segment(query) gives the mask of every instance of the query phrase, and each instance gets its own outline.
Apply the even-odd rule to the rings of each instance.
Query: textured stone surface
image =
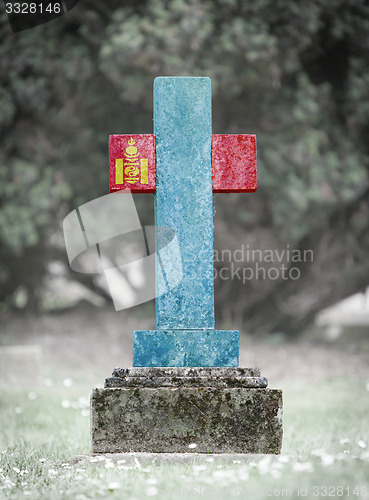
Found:
[[[181,329],[214,328],[213,247],[213,211],[212,188],[211,149],[212,128],[211,119],[211,84],[209,78],[175,77],[159,77],[154,80],[154,131],[156,139],[157,171],[157,184],[155,196],[155,222],[157,226],[165,226],[175,229],[181,252],[183,275],[182,283],[174,290],[156,299],[156,330]],[[164,265],[170,265],[171,254],[165,258],[170,261]]]
[[[112,388],[94,389],[91,398],[91,413],[92,451],[96,453],[135,452],[150,452],[185,453],[189,451],[189,444],[196,444],[196,451],[200,453],[280,453],[282,441],[282,394],[280,390],[237,388],[183,387],[175,388]]]
[[[148,379],[143,377],[110,377],[105,380],[105,387],[180,387],[184,386],[203,387],[236,387],[259,388],[266,388],[268,384],[266,377],[243,377],[221,378],[215,377],[211,378],[205,377],[153,377]]]
[[[256,145],[256,135],[235,134],[233,135],[212,135],[212,155],[213,189],[214,192],[254,192],[257,188],[257,168]]]
[[[239,355],[239,331],[205,330],[145,330],[143,331],[135,331],[133,335],[133,366],[138,367],[148,367],[152,366],[161,367],[169,366],[176,367],[182,367],[186,366],[193,367],[205,366],[237,367]],[[174,290],[168,293],[175,294]]]
[[[261,377],[261,372],[260,368],[238,367],[155,367],[136,367],[122,368],[118,367],[113,370],[112,377],[119,377],[132,376],[141,377],[162,377],[166,376],[177,377]]]

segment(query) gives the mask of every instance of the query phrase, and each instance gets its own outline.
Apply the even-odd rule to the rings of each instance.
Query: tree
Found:
[[[234,0],[153,0],[149,2],[110,2],[103,7],[87,0],[58,21],[12,36],[2,20],[2,121],[3,207],[0,217],[3,271],[0,275],[1,299],[11,295],[27,274],[29,294],[33,297],[48,262],[61,250],[51,243],[57,217],[79,204],[107,192],[107,173],[100,165],[107,165],[107,137],[109,133],[151,133],[152,81],[156,75],[209,75],[213,82],[213,133],[256,133],[258,138],[259,189],[256,195],[216,195],[215,237],[216,249],[249,249],[244,261],[224,259],[215,262],[218,272],[225,266],[230,274],[232,262],[240,268],[240,278],[216,280],[217,319],[252,332],[280,330],[292,334],[304,327],[319,309],[368,285],[369,267],[365,258],[368,247],[368,137],[369,91],[368,38],[369,10],[364,0],[313,0],[302,5],[284,0],[261,0],[253,3]],[[313,261],[289,261],[287,252],[313,250]],[[267,279],[249,279],[257,264],[265,270]],[[35,252],[35,278],[30,275],[26,257]],[[280,266],[286,266],[285,274],[296,268],[300,279],[284,279]],[[266,249],[276,258],[285,250],[282,262],[265,262]],[[248,262],[253,250],[263,251],[261,260]],[[279,276],[269,274],[272,267],[279,269]],[[248,268],[246,280],[241,274]],[[148,208],[150,201],[141,200]]]

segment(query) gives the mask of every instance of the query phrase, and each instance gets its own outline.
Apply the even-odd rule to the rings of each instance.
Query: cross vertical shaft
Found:
[[[175,230],[181,253],[183,277],[181,282],[175,289],[161,295],[157,289],[156,310],[156,330],[171,329],[214,329],[213,238],[213,207],[211,153],[212,127],[211,122],[211,84],[209,78],[159,77],[154,82],[154,130],[156,141],[157,174],[155,200],[155,223],[157,227],[167,226]],[[170,266],[170,260],[172,256],[168,255],[168,262],[164,262],[164,267]],[[160,229],[157,235],[160,239]]]
[[[154,84],[154,120],[156,151],[156,188],[155,197],[156,243],[156,330],[135,331],[133,335],[133,366],[170,367],[212,367],[238,366],[239,331],[215,330],[214,311],[213,244],[213,213],[211,148],[212,142],[211,117],[211,84],[209,78],[197,77],[158,77]],[[175,254],[165,242],[166,227],[175,232],[181,256]],[[175,263],[180,257],[182,268],[183,279],[179,282]]]

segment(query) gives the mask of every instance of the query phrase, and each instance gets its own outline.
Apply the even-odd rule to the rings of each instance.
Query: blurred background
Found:
[[[258,191],[254,194],[218,194],[214,196],[215,265],[219,276],[215,279],[216,327],[239,329],[244,339],[269,335],[274,343],[308,334],[315,339],[336,340],[347,336],[359,346],[369,335],[369,300],[366,291],[369,281],[369,7],[364,0],[310,0],[302,3],[285,0],[196,0],[104,1],[81,0],[73,10],[51,22],[13,35],[4,10],[0,16],[0,316],[0,344],[8,349],[16,344],[39,344],[42,333],[44,349],[55,350],[57,335],[64,340],[62,353],[78,363],[82,344],[74,345],[77,334],[86,337],[86,359],[97,359],[95,340],[105,342],[106,356],[116,354],[129,364],[132,330],[154,326],[154,301],[116,313],[109,295],[96,276],[71,271],[63,244],[62,223],[64,217],[78,206],[108,193],[108,134],[152,133],[152,85],[156,75],[208,76],[212,79],[213,105],[213,133],[254,133],[258,141]],[[153,195],[134,196],[143,226],[153,223]],[[231,279],[220,279],[219,270],[225,267],[230,278],[232,270],[241,269]],[[123,351],[108,346],[113,337],[121,342]],[[135,286],[126,275],[127,285]]]

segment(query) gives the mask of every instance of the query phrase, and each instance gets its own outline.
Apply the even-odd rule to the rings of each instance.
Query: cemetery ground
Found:
[[[126,457],[90,456],[89,427],[89,396],[94,385],[103,383],[115,366],[131,366],[133,329],[151,327],[149,316],[138,319],[126,312],[117,313],[109,309],[81,307],[62,314],[47,314],[36,318],[4,316],[1,323],[1,345],[39,345],[43,356],[37,383],[37,373],[21,388],[15,382],[23,367],[14,365],[13,379],[6,385],[4,373],[0,393],[0,498],[65,499],[137,499],[153,497],[162,499],[185,498],[213,499],[287,497],[291,498],[316,497],[369,498],[369,339],[352,334],[344,341],[332,343],[317,341],[317,336],[305,336],[288,342],[279,334],[259,340],[242,336],[240,366],[261,366],[263,376],[269,378],[269,387],[284,389],[284,438],[281,456],[249,456],[245,462],[240,456],[197,455],[195,445],[189,449],[189,458],[183,463],[164,463],[139,456]],[[72,458],[84,454],[82,460]]]

